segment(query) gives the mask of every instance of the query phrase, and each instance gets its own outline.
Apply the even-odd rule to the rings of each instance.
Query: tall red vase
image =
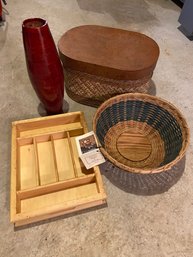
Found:
[[[42,104],[43,104],[48,115],[63,113],[62,107],[63,105],[64,89],[64,75],[62,65],[53,39],[47,22],[46,20],[39,18],[33,18],[23,21],[22,25],[23,41],[25,52],[26,61],[29,77],[34,89]]]

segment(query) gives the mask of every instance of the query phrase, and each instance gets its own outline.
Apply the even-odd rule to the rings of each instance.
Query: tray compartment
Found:
[[[38,167],[36,162],[35,161],[35,155],[34,146],[33,144],[29,144],[27,145],[21,146],[19,150],[20,152],[20,181],[20,185],[18,185],[18,189],[24,189],[34,187],[38,185],[37,170]]]
[[[74,178],[74,174],[73,165],[71,159],[71,155],[67,138],[62,138],[64,139],[59,139],[54,141],[55,150],[56,154],[56,160],[58,168],[59,178],[60,181],[63,180]]]
[[[36,135],[43,135],[51,133],[53,133],[61,131],[73,131],[77,129],[82,129],[83,132],[86,123],[82,114],[81,116],[78,112],[71,115],[71,113],[66,114],[67,116],[65,117],[60,115],[56,115],[48,118],[39,118],[28,120],[26,120],[15,122],[16,128],[17,137],[28,137]],[[61,117],[56,117],[59,116]],[[14,126],[14,121],[13,124]]]
[[[40,185],[45,185],[47,184],[56,182],[57,178],[56,177],[56,172],[54,160],[53,155],[53,149],[51,141],[49,141],[47,142],[38,143],[37,146],[37,153],[39,165],[40,183]]]
[[[97,194],[97,190],[96,185],[95,183],[88,183],[90,184],[81,185],[83,186],[74,187],[51,193],[43,194],[39,196],[36,196],[36,200],[35,202],[32,196],[32,198],[28,198],[21,200],[21,212],[26,213],[32,211],[38,210],[50,207],[51,206],[60,204],[65,203],[67,206],[68,202],[75,201],[80,200],[78,199],[89,197],[93,195],[93,194]]]

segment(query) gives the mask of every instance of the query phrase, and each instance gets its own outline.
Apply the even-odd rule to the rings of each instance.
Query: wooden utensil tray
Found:
[[[75,141],[75,137],[83,134],[87,132],[87,128],[83,113],[79,112],[71,113],[42,118],[13,122],[12,127],[12,156],[11,179],[11,222],[18,226],[42,220],[87,208],[106,203],[106,195],[104,191],[101,175],[98,167],[87,170],[79,158]]]

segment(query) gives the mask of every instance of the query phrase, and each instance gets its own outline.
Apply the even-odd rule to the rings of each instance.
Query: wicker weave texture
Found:
[[[147,93],[150,86],[149,82],[152,76],[152,74],[142,79],[136,80],[115,80],[93,75],[86,73],[78,71],[66,69],[65,71],[66,83],[66,91],[70,98],[79,103],[95,107],[98,107],[102,103],[108,99],[119,94],[136,92],[143,93]]]
[[[177,108],[168,102],[157,97],[144,94],[132,93],[117,96],[108,100],[99,107],[95,115],[93,124],[95,132],[101,145],[101,150],[105,157],[112,163],[119,168],[123,170],[135,173],[141,173],[145,174],[152,173],[157,173],[171,169],[184,155],[189,143],[189,130],[186,122],[182,114],[177,109]],[[136,131],[136,135],[141,134],[147,139],[152,148],[150,155],[140,161],[133,161],[120,154],[117,142],[121,134],[131,129]],[[138,145],[139,148],[146,147],[143,145]]]
[[[114,165],[108,161],[101,165],[100,164],[100,169],[103,174],[115,185],[121,189],[127,192],[136,194],[141,195],[153,195],[162,193],[170,189],[181,177],[184,171],[185,167],[185,156],[175,165],[170,169],[164,172],[158,173],[142,174],[138,174],[125,171]]]

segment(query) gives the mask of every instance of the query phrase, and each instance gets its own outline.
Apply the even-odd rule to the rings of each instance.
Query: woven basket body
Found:
[[[120,169],[128,172],[146,174],[154,174],[169,170],[181,160],[185,153],[189,142],[189,130],[186,122],[181,113],[171,104],[157,97],[143,94],[132,93],[117,96],[108,100],[99,107],[95,115],[93,124],[95,132],[101,145],[101,150],[104,155],[109,161]]]
[[[159,56],[159,47],[155,41],[146,35],[136,32],[101,26],[91,25],[85,25],[70,29],[70,30],[63,34],[58,43],[59,52],[66,74],[66,90],[68,95],[74,100],[80,103],[96,107],[106,100],[113,96],[125,93],[134,92],[147,93],[149,86],[149,81],[152,76],[154,70]]]
[[[100,169],[103,174],[115,185],[121,189],[127,192],[140,195],[153,195],[162,193],[169,190],[179,180],[183,174],[185,167],[185,158],[182,158],[180,161],[168,170],[164,172],[157,173],[153,173],[145,174],[128,172],[112,164],[111,162],[107,161],[104,164],[100,165]]]
[[[106,78],[99,76],[93,75],[83,72],[73,70],[65,69],[66,87],[66,91],[69,97],[73,99],[73,100],[82,104],[88,105],[90,106],[97,107],[106,100],[114,96],[119,95],[125,93],[132,93],[136,92],[143,93],[147,93],[150,86],[149,82],[152,74],[144,78],[136,80],[118,80]]]

